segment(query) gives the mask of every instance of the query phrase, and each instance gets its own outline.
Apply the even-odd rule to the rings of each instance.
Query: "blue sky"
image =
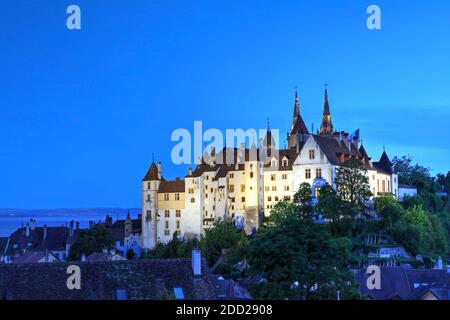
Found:
[[[319,126],[323,103],[323,82],[329,82],[330,105],[335,128],[348,131],[360,128],[366,147],[373,158],[379,158],[384,143],[390,156],[411,154],[417,162],[433,168],[434,173],[450,170],[450,58],[450,4],[448,0],[416,1],[397,0],[393,1],[327,0],[307,1],[214,1],[134,0],[129,2],[109,0],[44,0],[36,1],[14,0],[0,4],[0,93],[0,207],[41,208],[74,207],[140,207],[140,182],[151,162],[152,154],[163,163],[163,172],[167,179],[186,174],[186,167],[171,165],[170,152],[174,144],[169,138],[175,128],[193,128],[193,120],[202,120],[204,128],[264,128],[268,116],[272,127],[284,133],[289,127],[292,114],[294,87],[298,85],[302,114],[307,125]],[[371,31],[366,28],[366,8],[374,2],[382,9],[382,31]],[[82,15],[82,31],[69,31],[66,27],[66,8],[71,4],[80,5]]]

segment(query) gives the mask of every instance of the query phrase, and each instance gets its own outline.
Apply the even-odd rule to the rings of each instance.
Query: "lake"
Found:
[[[125,219],[129,210],[132,218],[137,220],[138,214],[142,211],[138,208],[128,209],[120,208],[83,208],[81,209],[35,209],[31,210],[25,209],[0,209],[0,236],[4,237],[9,235],[21,227],[22,223],[25,225],[30,219],[36,220],[36,226],[40,227],[44,225],[53,226],[64,226],[72,220],[80,222],[80,228],[87,228],[90,220],[97,222],[101,220],[104,221],[106,215],[110,215],[115,222],[118,219]]]

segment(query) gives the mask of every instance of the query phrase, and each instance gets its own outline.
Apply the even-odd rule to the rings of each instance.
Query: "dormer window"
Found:
[[[274,158],[271,162],[271,167],[276,167],[277,166],[277,162]]]
[[[285,157],[282,161],[282,165],[283,167],[287,167],[288,165],[288,161]]]

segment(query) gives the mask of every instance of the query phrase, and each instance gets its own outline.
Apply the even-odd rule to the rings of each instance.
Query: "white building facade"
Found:
[[[164,180],[161,171],[161,164],[152,163],[142,182],[142,244],[144,249],[151,249],[159,242],[168,242],[174,235],[185,239],[200,238],[216,219],[233,219],[238,224],[242,224],[247,233],[253,233],[261,224],[264,216],[268,216],[276,203],[283,199],[291,199],[304,181],[314,187],[316,181],[323,180],[333,186],[337,168],[350,159],[358,159],[367,171],[371,191],[375,197],[389,193],[398,198],[398,178],[385,151],[378,162],[372,162],[360,140],[358,129],[354,134],[335,131],[331,119],[327,90],[325,91],[324,108],[320,131],[315,134],[309,132],[300,114],[298,97],[296,93],[292,123],[287,139],[289,145],[284,149],[277,149],[269,128],[265,138],[258,148],[254,143],[248,149],[242,145],[238,148],[225,148],[216,153],[214,149],[209,153],[205,151],[201,162],[194,170],[190,170],[184,180],[178,179],[171,181]]]

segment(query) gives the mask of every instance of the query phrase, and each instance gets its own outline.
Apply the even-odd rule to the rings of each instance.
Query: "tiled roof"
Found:
[[[75,264],[81,268],[81,290],[68,290],[66,283],[68,278],[67,267],[73,263],[47,263],[16,265],[8,264],[0,265],[0,298],[23,300],[115,300],[117,295],[117,290],[125,290],[129,299],[157,299],[164,288],[170,293],[175,288],[182,288],[184,295],[186,299],[216,299],[209,269],[205,267],[206,263],[202,263],[202,278],[194,279],[191,267],[191,259],[152,259],[150,260],[137,260],[98,262],[80,262]]]
[[[439,283],[448,285],[450,282],[450,275],[446,270],[438,269],[406,269],[398,267],[381,267],[381,289],[377,289],[369,290],[366,284],[368,276],[365,268],[356,274],[356,278],[360,285],[360,289],[363,294],[368,296],[372,299],[377,300],[404,299],[408,299],[419,285],[429,284],[430,285]]]
[[[147,173],[143,179],[143,181],[159,180],[158,178],[158,169],[154,161],[153,161]],[[164,180],[161,176],[161,178],[160,180]]]
[[[380,171],[388,174],[392,174],[393,172],[392,164],[387,155],[385,151],[384,151],[381,157],[379,162],[374,162],[373,164],[376,169]]]
[[[17,230],[11,234],[8,247],[6,251],[6,255],[13,256],[23,252],[24,249],[29,249],[45,251],[45,250],[56,251],[65,251],[66,240],[69,238],[69,228],[63,227],[47,227],[47,235],[44,241],[44,227],[35,227],[33,231],[30,227],[28,238],[26,235],[26,228],[24,227]]]
[[[161,181],[161,182],[159,186],[158,193],[181,193],[185,192],[185,184],[184,180],[174,180],[172,181]]]
[[[54,256],[52,252],[48,251],[40,251],[26,250],[25,252],[14,259],[13,263],[15,264],[36,263],[43,259],[48,255],[52,255],[54,260],[58,262],[59,262],[58,257]]]

